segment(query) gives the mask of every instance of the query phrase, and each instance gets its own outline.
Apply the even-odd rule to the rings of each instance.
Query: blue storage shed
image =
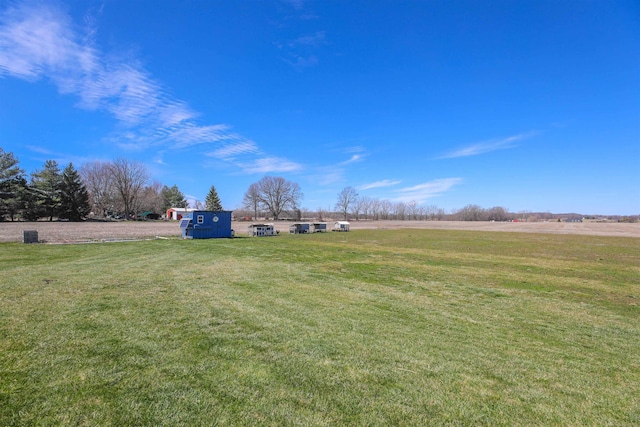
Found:
[[[180,222],[180,226],[183,238],[199,239],[216,238],[231,238],[234,234],[231,227],[232,211],[203,211],[197,210],[184,215]]]

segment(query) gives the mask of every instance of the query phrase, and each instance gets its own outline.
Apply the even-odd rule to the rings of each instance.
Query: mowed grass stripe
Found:
[[[0,292],[0,425],[174,425],[178,424],[259,425],[339,425],[512,424],[631,425],[639,423],[640,360],[639,281],[640,249],[637,239],[604,237],[419,230],[360,231],[318,235],[188,241],[179,240],[61,246],[8,244],[0,246],[2,278]]]

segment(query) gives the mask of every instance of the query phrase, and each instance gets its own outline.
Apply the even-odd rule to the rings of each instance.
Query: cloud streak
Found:
[[[363,191],[378,188],[389,187],[394,186],[402,182],[399,180],[392,180],[387,179],[379,181],[378,181],[371,183],[362,185],[356,188],[360,191]]]
[[[289,42],[288,46],[292,48],[300,46],[317,47],[322,45],[326,43],[326,37],[324,31],[318,31],[315,33],[301,36],[296,39]]]
[[[538,133],[533,131],[532,132],[522,133],[499,140],[483,142],[464,147],[446,154],[442,156],[438,159],[444,159],[474,156],[498,150],[513,148],[517,146],[516,142],[533,137]]]
[[[363,160],[363,155],[357,154],[353,154],[349,159],[344,161],[338,164],[340,165],[337,166],[345,166],[350,164],[359,162]]]
[[[260,150],[256,144],[252,141],[236,136],[236,139],[224,144],[222,147],[207,153],[207,156],[224,161],[237,167],[244,173],[248,174],[281,172],[294,172],[302,169],[302,165],[283,158],[269,155]]]
[[[453,187],[462,183],[463,179],[455,177],[456,178],[445,178],[433,180],[425,183],[409,187],[401,188],[396,191],[392,201],[399,202],[408,202],[415,201],[420,204],[432,198],[440,195],[445,192],[450,191]]]
[[[55,85],[60,93],[78,97],[78,108],[107,112],[119,122],[119,130],[105,138],[105,142],[118,144],[122,148],[142,150],[159,147],[177,149],[182,149],[198,145],[223,144],[218,150],[217,158],[234,160],[233,153],[243,153],[246,157],[243,163],[235,164],[246,170],[267,170],[266,162],[278,160],[282,161],[281,169],[290,170],[295,166],[286,160],[273,157],[261,152],[253,142],[233,133],[227,124],[200,124],[195,119],[199,116],[185,102],[174,98],[135,58],[104,54],[93,44],[97,30],[94,18],[89,15],[84,18],[85,29],[79,30],[67,15],[53,4],[38,4],[25,4],[0,11],[0,78],[11,77],[33,82],[43,79]],[[319,33],[299,40],[299,44],[319,43],[324,35]]]
[[[239,162],[238,165],[242,167],[243,171],[248,174],[269,173],[294,172],[301,169],[301,165],[283,158],[270,156],[271,157],[265,157],[252,160],[249,162]]]

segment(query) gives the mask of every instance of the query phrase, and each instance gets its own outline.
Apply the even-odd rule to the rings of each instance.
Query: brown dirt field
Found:
[[[180,238],[181,232],[178,221],[144,221],[100,222],[89,221],[80,223],[38,221],[40,222],[0,222],[0,242],[23,242],[23,231],[36,230],[41,243],[62,243],[93,242],[129,239],[142,239],[160,237]],[[512,223],[490,222],[428,221],[351,221],[351,229],[398,229],[405,228],[470,230],[504,232],[568,234],[629,237],[640,238],[640,223],[633,224],[623,223],[600,223],[516,222]],[[238,235],[246,235],[249,222],[235,222],[231,225]],[[288,232],[289,222],[275,222],[276,229],[283,233]]]

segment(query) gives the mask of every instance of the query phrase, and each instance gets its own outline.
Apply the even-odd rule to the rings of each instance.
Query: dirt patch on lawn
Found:
[[[46,243],[70,243],[136,239],[146,239],[160,237],[180,238],[181,230],[177,221],[132,221],[110,222],[90,221],[78,223],[64,222],[42,222],[0,222],[0,242],[23,242],[24,231],[33,230],[37,231],[39,241]],[[542,233],[635,237],[640,239],[640,224],[616,223],[569,223],[547,222],[528,223],[524,222],[511,223],[493,222],[427,221],[351,221],[351,229],[399,229],[406,228],[470,230],[504,232]],[[231,225],[237,235],[246,235],[249,222],[235,222]],[[282,233],[288,233],[289,222],[276,222],[274,227]],[[328,222],[330,228],[333,222]]]

